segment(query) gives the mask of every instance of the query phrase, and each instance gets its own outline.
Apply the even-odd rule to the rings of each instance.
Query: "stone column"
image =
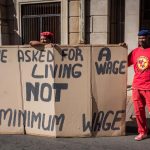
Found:
[[[71,45],[75,45],[79,43],[79,13],[80,1],[78,0],[70,0],[69,3],[69,44]]]
[[[108,0],[91,0],[90,3],[91,8],[90,13],[90,44],[107,44],[108,42]]]
[[[79,38],[80,43],[84,44],[85,42],[85,0],[80,0],[80,5],[79,10],[80,14],[79,27],[80,32],[79,30],[80,33],[80,37],[79,35],[80,40]]]

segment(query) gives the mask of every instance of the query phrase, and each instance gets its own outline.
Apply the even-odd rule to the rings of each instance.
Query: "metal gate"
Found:
[[[29,4],[25,4],[21,5],[21,16],[22,36],[22,44],[27,44],[32,40],[39,40],[40,38],[40,32],[47,31],[53,32],[54,33],[54,37],[52,41],[54,43],[60,43],[61,31],[61,10],[61,6],[60,2],[53,2],[49,3],[45,3]]]

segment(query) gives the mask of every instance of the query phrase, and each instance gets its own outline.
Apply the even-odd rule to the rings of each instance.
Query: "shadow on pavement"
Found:
[[[138,133],[137,125],[135,120],[131,121],[127,121],[126,124],[126,133],[127,137],[129,135],[137,135]],[[148,132],[149,137],[150,135],[150,118],[147,118]]]

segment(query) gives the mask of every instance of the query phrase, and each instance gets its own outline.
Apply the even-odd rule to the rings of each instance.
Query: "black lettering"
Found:
[[[31,120],[30,122],[31,118],[30,115],[31,117],[30,112],[29,110],[28,112],[28,127],[30,127],[30,124]]]
[[[59,73],[58,77],[61,78],[63,69],[63,65],[61,64],[59,68]]]
[[[51,99],[52,92],[52,88],[50,84],[46,83],[43,83],[41,86],[41,88],[40,97],[42,101],[49,102]],[[44,91],[46,87],[48,90],[47,94],[48,94],[46,98],[44,98],[45,94]]]
[[[79,78],[81,75],[81,71],[75,71],[75,68],[78,67],[82,67],[82,64],[74,64],[72,68],[72,77],[75,78]]]
[[[36,115],[33,111],[32,113],[31,126],[32,129],[34,125],[35,120],[36,121],[38,122],[38,129],[40,129],[41,121],[41,113],[39,113]]]
[[[52,62],[54,59],[54,55],[51,51],[47,51],[47,62]]]
[[[99,61],[101,61],[104,56],[106,57],[106,61],[110,61],[111,59],[111,52],[109,48],[105,47],[101,49],[99,53],[98,60]]]
[[[97,116],[94,128],[94,131],[100,131],[102,123],[103,123],[104,113],[103,111],[100,111]]]
[[[45,130],[48,130],[49,132],[51,123],[52,118],[51,114],[48,119],[48,124],[46,128],[45,125],[45,114],[43,114],[42,124],[42,128]],[[47,123],[47,120],[46,121]]]
[[[0,109],[0,126],[2,123],[2,113],[4,116],[3,120],[4,119],[5,121],[6,117],[7,116],[8,116],[7,114],[9,113],[8,121],[8,126],[12,125],[11,124],[12,118],[12,110],[10,108],[6,109],[8,110]]]
[[[13,126],[17,125],[16,124],[16,114],[17,114],[16,110],[14,110],[14,114],[13,121]]]
[[[114,112],[112,111],[108,111],[105,116],[104,119],[102,129],[105,131],[110,130],[111,126],[111,123],[105,121],[109,120],[108,119],[108,117],[110,114],[114,115]]]
[[[78,61],[79,59],[80,56],[80,60],[83,61],[83,59],[82,50],[78,48],[76,50],[76,56],[75,61]]]
[[[67,75],[67,78],[71,78],[70,77],[72,66],[71,64],[64,64],[64,68],[62,78],[65,78],[65,75]]]
[[[85,114],[82,114],[82,120],[83,128],[83,132],[87,131],[88,130],[92,131],[90,130],[92,130],[92,126],[90,122],[91,121],[87,121],[86,123],[86,119]]]
[[[94,129],[95,122],[97,117],[97,112],[93,112],[92,119],[92,129]],[[91,131],[92,131],[92,130],[91,129]]]
[[[31,93],[32,93],[34,97],[34,101],[38,101],[39,91],[39,84],[37,81],[34,86],[32,83],[28,82],[26,84],[26,99],[27,101],[31,101]]]
[[[20,61],[24,62],[24,54],[22,50],[18,50],[18,62],[22,62]]]
[[[75,56],[75,54],[76,54],[74,49],[70,49],[69,51],[69,55],[68,56],[69,60],[74,60]]]
[[[54,130],[55,125],[59,125],[59,131],[62,131],[63,125],[64,124],[65,116],[64,114],[60,114],[60,116],[56,116],[56,115],[54,115],[53,119],[52,119],[52,126],[51,126],[51,131],[53,131]],[[60,125],[59,125],[60,124]]]
[[[37,65],[36,63],[33,67],[32,72],[32,77],[35,78],[44,78],[44,75],[37,75],[36,73],[37,69]]]
[[[25,57],[26,55],[28,59],[25,60],[25,62],[30,62],[31,60],[30,56],[27,54],[32,52],[30,50],[26,50],[25,53]]]
[[[40,51],[39,60],[39,62],[44,62],[44,60],[42,58],[46,55],[43,55],[43,51]]]
[[[32,56],[32,62],[36,61],[37,62],[38,61],[37,56],[39,52],[40,51],[33,51]]]
[[[56,73],[58,69],[58,65],[56,64],[54,65],[54,69],[53,67],[50,63],[50,70],[53,78],[57,77],[56,76]],[[60,67],[59,71],[60,71],[62,67]],[[62,76],[60,75],[59,75],[60,77]],[[62,65],[61,64],[61,66],[62,66]]]
[[[118,74],[118,68],[115,66],[120,63],[119,62],[119,61],[116,60],[115,62],[114,60],[112,72],[115,74]]]
[[[98,64],[98,62],[95,62],[96,70],[98,75],[103,74],[105,74],[106,67],[107,63],[105,61],[104,64]]]
[[[48,78],[48,71],[49,67],[46,63],[45,68],[45,78]],[[53,71],[52,73],[52,78],[53,76]]]
[[[0,125],[1,125],[3,120],[6,120],[8,122],[8,126],[11,126],[11,124],[14,128],[16,125],[17,120],[18,122],[18,127],[24,127],[29,126],[27,127],[41,129],[41,126],[43,130],[50,131],[54,131],[54,129],[61,131],[62,131],[65,118],[65,115],[63,114],[58,115],[60,116],[52,115],[48,115],[46,119],[46,114],[37,113],[24,110],[18,110],[18,111],[15,109],[13,110],[9,108],[10,109],[4,110],[5,109],[0,109]],[[55,128],[55,126],[58,126],[58,128]],[[4,126],[6,124],[5,122]],[[13,124],[10,123],[12,122]]]
[[[63,54],[62,57],[62,61],[64,61],[64,58],[69,54],[64,52],[68,51],[68,49],[62,49]]]
[[[119,69],[119,73],[121,74],[125,74],[125,69],[127,62],[128,61],[121,61]]]
[[[54,89],[56,89],[55,100],[56,102],[60,102],[61,92],[61,90],[65,90],[68,89],[68,84],[66,83],[54,83],[53,86]]]
[[[7,55],[5,55],[7,51],[6,49],[2,49],[4,50],[0,50],[0,61],[3,63],[7,63]]]
[[[111,74],[112,66],[112,62],[110,60],[108,63],[107,61],[106,74]]]
[[[27,120],[26,115],[26,110],[22,111],[23,110],[19,110],[18,115],[18,127],[19,127],[23,124],[21,124],[22,122],[25,127],[26,124],[26,118]],[[21,120],[21,118],[22,118],[22,119]],[[28,119],[29,121],[29,118]]]
[[[114,130],[120,130],[120,128],[119,127],[115,127],[116,122],[122,121],[121,120],[121,118],[124,113],[125,115],[125,110],[121,110],[117,111],[114,117],[114,120],[113,120],[111,129]],[[119,117],[117,116],[121,115],[121,117]]]

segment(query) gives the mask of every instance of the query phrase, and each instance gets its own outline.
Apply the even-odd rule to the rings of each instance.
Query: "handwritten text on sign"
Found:
[[[61,60],[62,62],[66,59],[68,59],[70,61],[74,61],[77,63],[65,64],[49,64],[49,63],[54,61],[54,54],[53,52],[49,50],[43,51],[37,51],[25,50],[27,51],[18,50],[18,62],[26,62],[24,63],[33,62],[40,62],[40,63],[44,62],[43,67],[44,67],[44,71],[43,74],[39,74],[38,72],[39,68],[38,69],[38,64],[34,64],[32,69],[32,73],[31,74],[32,78],[40,79],[45,78],[57,78],[80,78],[82,74],[81,69],[83,64],[78,62],[85,60],[83,58],[82,50],[78,48],[74,49],[74,48],[71,49],[63,49],[65,56],[61,56]],[[34,100],[34,101],[38,101],[40,99],[45,102],[47,102],[51,101],[52,94],[52,90],[55,90],[55,102],[59,102],[61,98],[61,92],[68,89],[68,83],[51,83],[53,84],[47,83],[41,83],[37,82],[33,83],[29,82],[26,82],[26,99],[27,101],[31,101],[32,98],[31,98],[33,94]],[[48,90],[48,95],[46,96],[44,95],[44,91],[47,90]]]
[[[33,50],[18,50],[18,63],[28,63],[33,62],[32,66],[31,75],[32,78],[37,79],[34,83],[26,81],[25,86],[26,101],[28,102],[33,101],[37,102],[40,100],[44,102],[50,102],[52,99],[52,91],[55,90],[55,102],[61,102],[61,95],[63,91],[69,90],[69,86],[68,83],[61,83],[37,82],[41,79],[57,78],[76,79],[80,78],[82,76],[83,64],[84,59],[82,51],[80,48],[72,48],[68,49],[63,49],[65,56],[61,56],[62,64],[51,64],[54,60],[54,53],[50,50],[43,51]],[[20,127],[22,122],[25,125],[32,128],[36,125],[38,129],[53,131],[56,124],[61,132],[62,131],[66,115],[63,112],[57,115],[51,115],[44,113],[40,112],[36,113],[30,110],[24,110],[24,111],[10,108],[6,109],[0,108],[0,125],[2,125],[4,121],[8,120],[8,126],[16,126]],[[117,123],[121,120],[121,116],[126,112],[121,109],[115,111],[111,110],[106,112],[100,110],[98,113],[94,113],[92,117],[92,121],[87,119],[84,112],[79,116],[82,120],[83,132],[86,132],[86,130],[94,131],[98,131],[102,130],[106,131],[111,130],[121,130]],[[96,71],[98,75],[113,74],[115,75],[120,74],[125,74],[125,69],[127,62],[124,60],[118,61],[120,60],[112,60],[112,53],[108,47],[99,49],[98,59],[95,63]],[[0,51],[0,63],[7,63],[7,51],[8,50],[4,49]],[[39,73],[39,63],[43,63],[43,73]],[[48,90],[47,95],[43,94],[45,90]],[[65,62],[66,59],[69,60],[70,64]],[[110,122],[110,118],[113,120]]]
[[[19,110],[13,110],[10,108],[6,109],[8,110],[2,109],[0,109],[0,125],[2,125],[4,120],[6,121],[7,119],[7,125],[9,126],[20,127],[22,122],[27,127],[29,127],[34,128],[35,126],[39,129],[41,129],[45,131],[54,131],[55,124],[56,125],[57,125],[60,132],[61,130],[62,132],[65,118],[65,116],[64,114],[56,115],[49,115],[44,113],[38,112],[40,113],[36,113],[32,111],[26,111],[28,110],[23,111]],[[85,132],[87,130],[94,131],[98,131],[102,130],[106,131],[113,130],[120,130],[120,127],[116,125],[121,119],[122,114],[126,113],[125,112],[124,110],[119,110],[115,112],[116,111],[109,110],[111,111],[105,112],[101,111],[97,113],[94,113],[92,118],[92,122],[86,120],[86,115],[84,114],[82,114],[82,122],[81,122],[83,125],[83,132]],[[113,118],[112,122],[108,121],[110,117]],[[48,121],[48,122],[46,121],[47,119]]]
[[[111,61],[111,52],[109,48],[105,47],[103,48],[99,51],[98,60],[99,61],[95,62],[95,64],[96,70],[98,75],[111,74],[125,74],[125,67],[127,63],[127,61],[126,60],[120,61],[119,60]],[[102,59],[105,58],[105,62],[102,63]]]

